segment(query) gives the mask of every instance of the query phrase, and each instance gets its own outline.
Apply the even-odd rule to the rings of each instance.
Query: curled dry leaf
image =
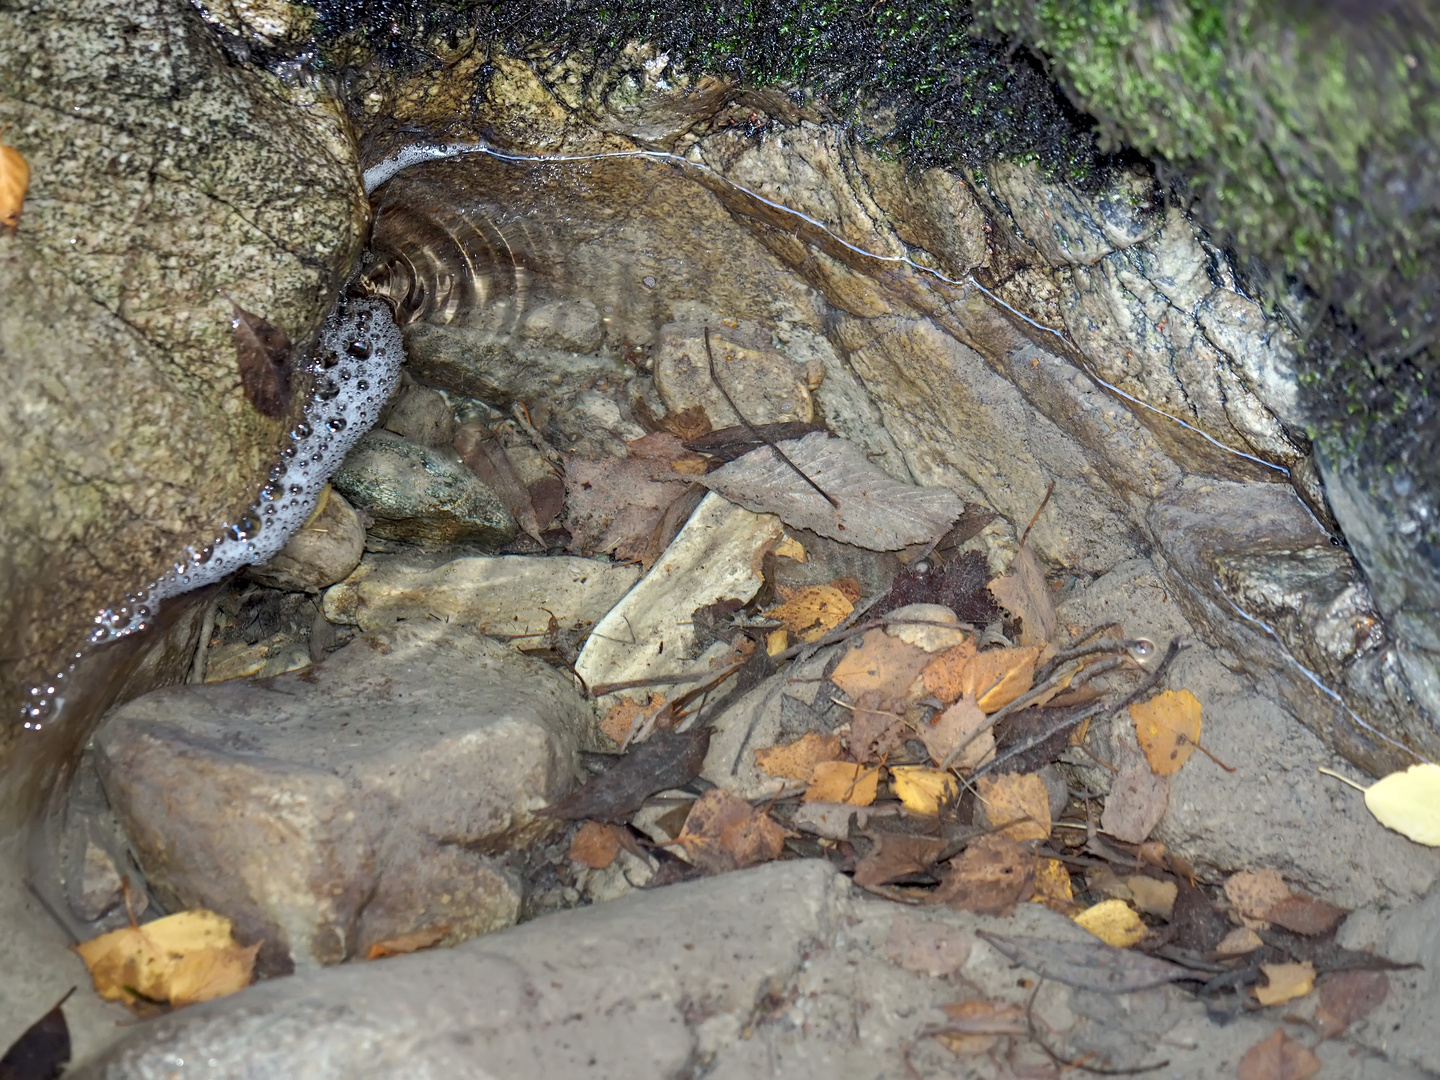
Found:
[[[803,802],[818,802],[841,803],[864,807],[872,805],[878,790],[880,767],[870,768],[848,762],[836,761],[818,762],[814,767],[810,784],[803,798]]]
[[[1103,901],[1073,916],[1076,923],[1109,945],[1118,948],[1130,948],[1144,938],[1145,927],[1138,914],[1122,900],[1112,899]]]
[[[249,984],[259,944],[242,949],[233,939],[233,923],[228,919],[202,908],[181,912],[141,926],[112,931],[75,947],[93,978],[97,993],[104,998],[133,1005],[140,999],[181,1005],[231,994]]]
[[[30,177],[30,167],[24,156],[14,147],[0,144],[0,225],[9,229],[13,234],[17,231]],[[8,124],[0,128],[0,136],[9,128]]]
[[[833,505],[806,483],[767,446],[751,452],[700,479],[710,489],[756,513],[775,513],[790,527],[808,529],[825,537],[872,550],[897,550],[911,544],[928,544],[945,534],[964,509],[964,502],[946,489],[920,488],[897,481],[871,462],[856,444],[818,432],[778,444],[795,465],[839,505]]]
[[[988,586],[990,592],[1002,607],[1021,620],[1021,644],[1027,646],[1040,646],[1054,639],[1058,621],[1049,590],[1038,560],[1028,546],[1022,546],[1006,574],[991,581]]]
[[[619,826],[590,821],[585,823],[576,833],[571,842],[568,853],[570,859],[592,869],[601,870],[611,866],[621,847],[621,841],[618,832]]]
[[[978,797],[984,805],[985,814],[989,824],[1016,841],[1047,839],[1052,827],[1048,790],[1038,775],[1011,773],[997,776],[983,776],[977,782]]]
[[[952,775],[946,771],[920,766],[893,766],[889,769],[892,789],[906,809],[912,813],[924,816],[937,816],[943,808],[950,805],[959,797],[958,785]]]
[[[937,654],[925,667],[922,673],[923,684],[926,692],[948,706],[964,696],[963,674],[968,662],[976,656],[976,645],[973,639],[968,639],[964,642]]]
[[[892,833],[879,833],[872,836],[873,848],[856,866],[854,877],[856,884],[866,887],[888,884],[913,874],[929,871],[943,853],[946,843],[943,838]]]
[[[1199,743],[1201,730],[1201,704],[1189,690],[1165,691],[1144,702],[1129,705],[1129,713],[1135,726],[1137,740],[1152,770],[1159,776],[1171,776],[1183,766]]]
[[[443,940],[450,929],[449,925],[445,925],[412,932],[372,944],[366,954],[366,960],[373,960],[408,954],[431,948]]]
[[[1034,892],[1036,858],[1004,835],[992,834],[979,838],[950,863],[950,870],[936,897],[957,908],[983,914],[1007,914],[1017,904],[1027,901]]]
[[[1309,961],[1301,963],[1261,964],[1261,969],[1269,981],[1266,986],[1256,988],[1254,992],[1261,1005],[1270,1006],[1283,1003],[1308,994],[1314,989],[1316,973],[1314,966]]]
[[[868,691],[873,691],[883,699],[894,701],[904,700],[923,669],[929,655],[924,650],[888,635],[880,627],[868,632],[854,642],[830,675],[830,680],[854,700]]]
[[[511,513],[522,530],[538,542],[543,543],[541,537],[542,527],[528,487],[521,480],[503,446],[485,423],[478,421],[469,421],[459,426],[452,441],[452,447],[465,465],[485,482]]]
[[[840,625],[853,610],[853,604],[836,588],[827,585],[803,587],[783,603],[764,612],[768,618],[779,620],[785,628],[804,641],[815,641]]]
[[[838,760],[842,755],[841,739],[836,735],[822,735],[812,732],[791,743],[780,746],[756,750],[755,759],[757,768],[771,776],[808,782],[812,777],[816,763]]]
[[[1315,1054],[1277,1028],[1269,1038],[1251,1048],[1240,1061],[1237,1072],[1238,1080],[1307,1080],[1320,1072],[1321,1063]]]

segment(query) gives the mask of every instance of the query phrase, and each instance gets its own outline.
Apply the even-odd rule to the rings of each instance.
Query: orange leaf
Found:
[[[599,822],[591,821],[583,825],[573,837],[568,853],[569,858],[592,869],[599,870],[609,867],[616,857],[622,844],[615,827]]]
[[[980,653],[968,662],[961,677],[963,696],[977,698],[979,706],[987,714],[995,712],[1027,693],[1033,685],[1035,666],[1041,650],[1037,647],[995,649]]]
[[[627,697],[623,697],[613,705],[599,725],[602,732],[618,744],[622,744],[636,722],[647,716],[665,703],[662,695],[652,692],[649,703],[644,705]]]
[[[1315,967],[1309,962],[1297,963],[1262,964],[1261,969],[1268,978],[1267,986],[1256,988],[1254,992],[1261,1005],[1269,1006],[1286,1002],[1309,994],[1314,987],[1316,975]]]
[[[963,673],[968,663],[976,654],[976,645],[972,638],[963,643],[945,650],[933,658],[925,667],[922,674],[925,690],[948,706],[963,697]]]
[[[779,620],[784,627],[805,641],[815,641],[838,626],[853,610],[853,604],[836,588],[826,585],[802,588],[783,603],[765,612],[767,617]]]
[[[821,762],[838,760],[842,754],[840,737],[835,735],[822,735],[812,732],[787,745],[755,750],[756,767],[772,776],[807,781],[811,779],[816,765]]]
[[[695,864],[712,873],[719,873],[775,860],[783,852],[784,832],[765,812],[757,810],[744,800],[717,787],[706,792],[692,806],[679,839],[688,855]]]
[[[1201,704],[1189,690],[1171,691],[1167,690],[1145,702],[1129,705],[1129,712],[1134,723],[1138,742],[1152,770],[1159,776],[1171,776],[1182,767],[1199,743],[1201,727]]]
[[[372,960],[411,953],[432,947],[441,941],[449,931],[450,927],[446,925],[399,935],[390,939],[372,944],[367,952],[366,959]]]
[[[1317,1056],[1302,1044],[1289,1038],[1278,1027],[1270,1037],[1252,1047],[1240,1061],[1237,1071],[1238,1080],[1307,1080],[1321,1071],[1321,1063]]]
[[[17,231],[24,200],[28,189],[30,169],[27,161],[19,151],[10,146],[0,145],[0,224],[10,229],[12,234]],[[0,126],[0,136],[12,125]]]
[[[1043,572],[1038,561],[1030,549],[1022,546],[1012,563],[1008,573],[991,581],[987,588],[1000,605],[1021,620],[1021,643],[1026,646],[1043,645],[1055,636],[1058,621]]]
[[[804,796],[803,802],[824,802],[845,803],[858,806],[870,806],[874,801],[878,790],[879,768],[866,769],[858,764],[838,761],[816,763],[809,787]]]

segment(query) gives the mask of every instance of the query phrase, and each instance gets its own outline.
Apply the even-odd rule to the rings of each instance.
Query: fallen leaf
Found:
[[[796,808],[790,823],[797,829],[826,839],[837,840],[851,840],[852,822],[860,829],[866,828],[871,810],[847,804],[815,802],[803,804]]]
[[[688,441],[702,438],[710,434],[712,430],[711,422],[704,408],[698,404],[682,410],[669,413],[660,421],[662,428],[683,440]]]
[[[1048,586],[1037,558],[1028,546],[1021,546],[1006,574],[989,582],[988,588],[1000,606],[1021,620],[1021,644],[1026,646],[1043,645],[1055,638],[1058,622]]]
[[[777,444],[796,466],[839,505],[833,505],[802,479],[767,446],[753,451],[700,479],[702,484],[755,513],[776,513],[787,525],[870,550],[891,551],[914,544],[927,544],[943,536],[965,508],[962,500],[944,488],[920,488],[895,480],[868,459],[858,445],[817,431],[802,438]]]
[[[259,945],[243,949],[234,941],[232,921],[202,908],[174,914],[141,926],[120,929],[75,946],[91,974],[100,997],[133,1005],[138,998],[180,1004],[223,996],[248,985]]]
[[[947,846],[943,838],[893,833],[877,833],[872,836],[873,846],[870,852],[857,863],[854,875],[855,884],[865,887],[883,885],[914,874],[931,870]]]
[[[979,653],[968,662],[961,675],[962,696],[975,698],[983,711],[988,714],[995,712],[1029,692],[1033,685],[1035,666],[1041,650],[1037,647],[994,649]]]
[[[233,317],[231,324],[237,355],[242,388],[248,401],[262,415],[273,419],[284,415],[290,403],[293,347],[285,332],[259,316],[243,310],[232,300]]]
[[[1191,953],[1204,954],[1212,951],[1231,929],[1228,920],[1218,911],[1205,892],[1191,884],[1184,876],[1176,878],[1177,894],[1170,922],[1177,946]]]
[[[373,960],[412,953],[430,948],[442,941],[450,929],[449,925],[411,932],[372,944],[367,952],[366,959]]]
[[[1240,1061],[1237,1072],[1238,1080],[1305,1080],[1316,1075],[1321,1070],[1321,1062],[1309,1049],[1287,1036],[1278,1028],[1270,1037],[1252,1047]]]
[[[463,463],[489,487],[512,514],[521,530],[541,544],[541,525],[529,490],[520,478],[499,440],[482,421],[468,421],[457,428],[451,445]]]
[[[908,811],[923,816],[937,816],[942,809],[953,804],[959,795],[958,785],[952,775],[946,771],[920,766],[892,766],[889,771],[892,790]]]
[[[988,823],[1013,839],[1019,841],[1047,839],[1051,830],[1051,819],[1048,790],[1038,776],[1031,774],[1009,773],[981,777],[977,782],[978,797],[983,803]]]
[[[858,699],[864,692],[873,691],[888,700],[904,700],[930,656],[924,650],[888,635],[880,628],[866,632],[844,655],[829,677],[831,681],[853,699]]]
[[[1002,1037],[1027,1034],[1028,1029],[1024,1008],[1014,1004],[977,998],[957,1003],[947,1003],[940,1006],[950,1020],[934,1037],[958,1056],[971,1056],[990,1053]]]
[[[766,637],[766,651],[769,656],[776,656],[787,649],[789,645],[789,633],[784,627],[769,631]]]
[[[1267,986],[1256,988],[1254,992],[1261,1005],[1269,1006],[1286,1002],[1310,993],[1314,986],[1316,974],[1314,966],[1308,962],[1298,963],[1262,964],[1261,969],[1268,979]]]
[[[1144,702],[1129,705],[1129,713],[1134,723],[1138,742],[1152,770],[1159,776],[1171,776],[1185,764],[1199,743],[1201,728],[1201,704],[1189,690],[1165,691]]]
[[[1264,943],[1255,931],[1247,927],[1242,926],[1231,930],[1216,946],[1214,951],[1219,955],[1224,957],[1243,955],[1263,947]]]
[[[1412,766],[1401,772],[1391,773],[1365,790],[1365,802],[1372,815],[1383,825],[1400,833],[1415,842],[1429,846],[1440,846],[1440,766],[1427,763]]]
[[[1073,916],[1073,921],[1109,945],[1120,948],[1130,948],[1144,938],[1145,926],[1138,914],[1123,901],[1114,899],[1102,901]]]
[[[1000,614],[986,586],[992,575],[984,554],[974,551],[967,551],[947,559],[934,554],[898,571],[887,592],[868,610],[871,617],[878,617],[914,603],[935,603],[952,610],[960,622],[977,627],[985,627]]]
[[[626,561],[641,561],[652,535],[665,518],[666,510],[686,493],[690,480],[674,470],[673,463],[686,455],[682,443],[672,435],[662,431],[627,444],[627,457],[594,459],[567,457],[564,480],[568,494],[565,522],[571,537],[570,551],[576,554],[614,553],[619,558],[623,549]]]
[[[809,786],[803,798],[803,802],[819,802],[842,803],[865,807],[873,804],[878,788],[880,768],[867,769],[861,765],[839,761],[826,761],[815,764]]]
[[[1057,859],[1043,858],[1037,861],[1035,881],[1035,894],[1031,899],[1064,914],[1069,914],[1074,905],[1073,888],[1069,872],[1064,863]]]
[[[978,929],[975,933],[1011,960],[1040,975],[1072,987],[1114,994],[1131,993],[1176,981],[1197,979],[1197,973],[1179,965],[1140,953],[1095,942],[1064,942],[1032,937],[1003,936]]]
[[[1173,913],[1178,887],[1174,881],[1162,881],[1143,875],[1132,875],[1126,879],[1136,908],[1143,913],[1153,915],[1168,921]]]
[[[1154,774],[1142,757],[1132,751],[1118,761],[1119,772],[1112,781],[1101,817],[1102,828],[1124,842],[1137,844],[1147,839],[1163,817],[1168,806],[1169,780]]]
[[[864,597],[864,590],[856,578],[850,577],[833,578],[830,585],[837,590],[853,604],[857,603]]]
[[[24,156],[14,147],[0,144],[0,225],[8,228],[14,234],[17,230],[30,178],[30,167]],[[13,125],[7,124],[0,128],[0,136]]]
[[[791,743],[780,746],[755,750],[755,760],[757,768],[771,776],[809,782],[818,762],[838,760],[842,754],[841,739],[836,735],[822,735],[812,732]]]
[[[942,765],[948,761],[952,752],[984,726],[987,718],[973,698],[964,698],[950,706],[927,724],[921,724],[917,733],[936,765]],[[996,744],[993,730],[986,730],[966,744],[964,750],[949,766],[968,772],[974,771],[994,758]]]
[[[649,704],[642,704],[628,697],[620,697],[598,724],[602,732],[618,745],[623,743],[637,722],[650,716],[664,704],[665,698],[658,693],[652,691]]]
[[[777,557],[790,559],[797,562],[803,563],[807,561],[808,555],[802,543],[786,534],[774,548],[774,553]],[[850,598],[853,604],[855,598]]]
[[[678,840],[693,863],[712,873],[722,873],[774,860],[783,852],[784,832],[765,812],[757,810],[744,800],[722,789],[715,788],[705,792],[693,805]]]
[[[1389,992],[1389,977],[1381,971],[1343,971],[1328,976],[1320,985],[1320,1003],[1314,1018],[1323,1039],[1339,1036],[1352,1024],[1366,1016],[1386,1000]]]
[[[9,1048],[0,1060],[0,1080],[56,1080],[64,1071],[71,1058],[71,1041],[62,1005],[74,992],[74,987],[46,1013],[29,1027]]]
[[[977,839],[959,856],[951,861],[949,871],[936,898],[950,903],[953,907],[982,914],[1007,914],[1015,905],[1026,901],[1033,895],[1036,859],[1007,836],[992,834]]]
[[[972,942],[968,934],[956,928],[919,919],[901,910],[893,919],[884,949],[886,957],[904,970],[936,977],[947,976],[959,970],[968,960],[972,947]]]
[[[815,641],[840,625],[853,612],[853,605],[839,590],[827,585],[803,587],[783,603],[764,612],[766,617],[780,621],[784,627],[806,642]]]
[[[966,666],[976,654],[976,645],[974,639],[968,639],[964,642],[937,654],[923,669],[922,678],[926,692],[948,706],[964,696],[962,677]]]
[[[572,839],[568,852],[569,859],[595,870],[601,870],[611,866],[622,845],[616,831],[620,827],[599,822],[585,822]]]
[[[860,764],[870,764],[882,761],[892,752],[904,743],[911,730],[899,715],[882,707],[886,702],[874,690],[861,694],[854,707],[847,742],[852,755]]]
[[[1289,931],[1306,936],[1316,936],[1326,934],[1333,930],[1349,912],[1345,909],[1308,897],[1291,896],[1268,909],[1263,916],[1266,920]]]
[[[581,788],[554,806],[539,810],[537,814],[568,820],[593,820],[622,823],[652,795],[660,791],[685,785],[701,772],[713,729],[699,725],[684,733],[662,730],[621,757],[609,770],[594,777]]]
[[[1241,916],[1254,920],[1263,921],[1270,909],[1293,895],[1278,871],[1269,868],[1256,871],[1241,871],[1230,876],[1224,883],[1224,891],[1230,902]]]

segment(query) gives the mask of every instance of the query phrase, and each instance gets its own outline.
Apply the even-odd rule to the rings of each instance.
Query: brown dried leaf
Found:
[[[1349,912],[1346,910],[1312,898],[1300,896],[1291,896],[1268,909],[1263,916],[1266,920],[1289,931],[1306,936],[1318,936],[1331,932]]]
[[[756,436],[750,429],[741,424],[714,431],[686,442],[687,449],[709,456],[720,462],[730,462],[767,445],[764,439]],[[824,425],[796,421],[757,425],[755,429],[772,441],[779,442],[797,439],[809,434],[826,431]]]
[[[780,621],[784,627],[804,641],[815,641],[837,627],[853,610],[853,604],[839,590],[826,584],[799,589],[783,603],[764,612],[766,617]]]
[[[284,415],[290,403],[293,347],[285,332],[259,316],[243,310],[232,300],[233,317],[231,322],[243,392],[251,405],[264,416],[274,419]]]
[[[842,756],[841,738],[836,735],[822,735],[812,732],[791,743],[776,747],[755,750],[756,767],[771,776],[805,781],[810,781],[816,763],[837,760]]]
[[[1261,969],[1268,979],[1266,986],[1256,988],[1254,992],[1261,1005],[1268,1006],[1284,1003],[1307,994],[1314,988],[1316,973],[1314,966],[1309,961],[1300,963],[1262,964]]]
[[[1173,912],[1178,889],[1177,883],[1170,881],[1163,881],[1144,875],[1132,875],[1125,879],[1136,907],[1140,911],[1169,921]]]
[[[400,935],[371,945],[366,955],[366,960],[373,960],[408,954],[431,948],[444,939],[450,929],[449,924]]]
[[[964,696],[963,674],[967,665],[976,656],[976,644],[972,638],[962,643],[945,650],[937,655],[925,666],[922,674],[925,691],[948,706]]]
[[[1227,898],[1241,916],[1254,920],[1264,921],[1269,910],[1293,895],[1278,871],[1269,868],[1256,871],[1242,871],[1232,875],[1225,881],[1224,890]]]
[[[1119,758],[1119,774],[1113,779],[1101,818],[1101,827],[1122,841],[1135,844],[1146,840],[1164,816],[1168,807],[1169,779],[1154,774],[1142,757],[1131,751]]]
[[[1003,833],[1015,841],[1042,840],[1048,838],[1052,826],[1048,791],[1041,779],[1033,774],[1010,773],[997,776],[982,776],[977,782],[978,796],[984,804],[985,814],[991,826],[1000,828]]]
[[[606,772],[599,775],[556,805],[537,811],[541,815],[567,820],[592,820],[622,823],[653,793],[685,785],[701,772],[713,730],[707,726],[696,726],[684,734],[661,729],[646,741],[634,747]]]
[[[135,1006],[141,998],[157,1002],[186,1003],[231,994],[249,983],[258,946],[243,949],[234,941],[232,920],[203,909],[195,909],[174,914],[138,927],[121,928],[75,947],[89,970],[99,996]]]
[[[839,504],[834,506],[804,481],[768,446],[754,451],[702,478],[702,484],[754,512],[776,514],[788,525],[871,550],[897,550],[908,545],[929,543],[941,537],[964,509],[963,501],[944,488],[920,488],[897,481],[871,462],[856,444],[818,432],[778,444],[795,465]]]
[[[841,803],[864,807],[873,804],[878,788],[880,768],[867,769],[860,765],[841,761],[818,762],[814,768],[810,785],[803,798],[804,802],[818,802]]]
[[[686,456],[682,445],[672,434],[660,432],[627,444],[627,458],[588,459],[575,457],[567,458],[565,479],[567,494],[566,527],[571,534],[571,551],[578,554],[617,553],[623,547],[629,561],[640,561],[668,508],[687,491],[689,480],[674,470],[673,463]]]
[[[1129,705],[1129,713],[1135,726],[1137,740],[1152,770],[1159,776],[1171,776],[1183,766],[1199,743],[1201,730],[1201,704],[1189,690],[1165,691],[1146,701]]]
[[[887,884],[905,877],[931,869],[944,850],[946,842],[943,838],[890,833],[872,834],[874,845],[870,852],[857,863],[854,876],[856,884],[867,887]]]
[[[869,690],[877,693],[882,700],[898,701],[905,699],[930,656],[924,650],[888,635],[881,627],[868,632],[850,647],[830,676],[830,680],[856,701]]]
[[[30,178],[30,167],[24,156],[12,146],[0,145],[0,225],[9,229],[14,234],[17,230]],[[0,136],[12,125],[0,126]]]
[[[1270,1037],[1252,1047],[1240,1061],[1237,1072],[1238,1080],[1308,1080],[1320,1071],[1321,1063],[1315,1054],[1277,1028]]]
[[[958,746],[984,725],[986,717],[973,698],[967,697],[957,701],[927,724],[922,723],[917,734],[937,766],[943,764]],[[968,772],[977,769],[994,758],[996,746],[993,730],[987,730],[968,744],[951,766]]]
[[[950,863],[950,870],[936,897],[937,902],[943,900],[957,908],[983,914],[1008,914],[1015,905],[1029,899],[1034,893],[1036,859],[1014,841],[1002,835],[993,834],[981,837]]]
[[[595,870],[601,870],[610,866],[618,855],[622,845],[618,834],[619,826],[590,821],[585,823],[576,833],[571,842],[568,852],[569,859]]]
[[[1025,646],[1040,646],[1054,639],[1058,622],[1048,586],[1038,560],[1027,546],[1022,545],[1006,574],[989,582],[988,589],[1001,606],[1021,620],[1021,644]]]
[[[1033,686],[1035,668],[1040,652],[1038,647],[995,649],[979,653],[967,663],[961,674],[962,696],[976,698],[981,709],[987,714],[995,712],[1027,693]]]
[[[642,704],[628,697],[621,696],[611,707],[599,724],[601,731],[618,745],[623,743],[636,723],[648,718],[664,705],[665,699],[661,694],[652,691],[648,704]]]
[[[692,862],[711,873],[721,873],[774,860],[783,852],[784,832],[764,811],[758,811],[747,802],[722,789],[714,788],[702,795],[692,806],[679,840]]]
[[[860,696],[853,710],[847,742],[851,753],[859,763],[868,764],[880,761],[904,743],[912,731],[899,715],[883,707],[887,703],[875,691],[867,691]]]
[[[702,405],[696,405],[680,411],[669,413],[660,421],[661,426],[667,431],[687,442],[702,438],[710,434],[712,430],[712,424]]]
[[[1017,1004],[979,999],[973,999],[962,1002],[942,1004],[940,1007],[950,1019],[949,1031],[959,1034],[1005,1036],[1026,1034],[1028,1030],[1024,1008]]]
[[[1366,1016],[1386,1000],[1389,992],[1389,979],[1383,971],[1341,971],[1328,977],[1320,984],[1320,1003],[1314,1018],[1323,1038],[1331,1038],[1340,1035],[1352,1024]]]
[[[958,929],[939,923],[924,921],[902,911],[893,919],[884,949],[887,958],[905,970],[937,977],[949,975],[963,967],[969,957],[973,944],[968,934]]]
[[[521,480],[500,442],[482,421],[470,421],[458,427],[451,445],[463,463],[491,489],[511,513],[522,530],[537,541],[541,542],[541,526],[529,490]]]

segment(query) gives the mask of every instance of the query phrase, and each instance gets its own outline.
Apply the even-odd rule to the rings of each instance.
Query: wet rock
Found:
[[[444,396],[431,388],[412,385],[402,393],[392,406],[384,423],[385,429],[424,446],[440,448],[448,446],[453,438],[456,425],[452,411]]]
[[[733,320],[716,321],[708,330],[715,371],[725,392],[752,425],[793,421],[810,422],[814,417],[811,380],[817,388],[823,379],[824,367],[808,373],[774,348],[765,329],[754,323],[735,324]],[[715,430],[743,423],[712,380],[705,342],[706,324],[672,323],[661,327],[654,347],[653,362],[655,385],[669,412],[679,412],[696,407],[703,408]]]
[[[324,613],[332,623],[357,625],[367,632],[402,621],[436,618],[475,627],[479,631],[502,639],[514,637],[520,647],[537,647],[553,621],[559,630],[587,629],[601,620],[640,578],[640,568],[598,560],[560,556],[534,558],[525,556],[465,557],[430,567],[392,556],[368,555],[356,572],[325,594]]]
[[[515,401],[530,403],[581,384],[607,378],[624,379],[625,365],[616,357],[539,347],[539,342],[522,342],[503,331],[459,325],[437,325],[419,321],[406,328],[405,341],[408,364],[416,376],[437,387],[503,407]],[[581,320],[563,317],[565,312],[575,312],[575,307],[552,308],[537,326],[537,333],[550,341],[563,334],[584,336],[584,327],[574,325]]]
[[[265,678],[308,667],[311,662],[308,644],[294,640],[289,633],[280,633],[256,643],[235,642],[214,647],[206,655],[204,670],[204,682],[213,683],[248,677]]]
[[[614,395],[595,388],[552,400],[543,412],[535,414],[535,419],[548,418],[547,428],[555,437],[556,443],[569,454],[583,458],[624,457],[627,453],[625,444],[646,435],[645,429],[622,415],[619,403]]]
[[[1121,174],[1108,189],[1095,196],[1083,193],[1065,183],[1046,183],[1034,163],[1001,161],[987,168],[987,177],[1022,233],[1051,265],[1090,265],[1116,250],[1130,247],[1152,237],[1164,220],[1163,205],[1152,178],[1139,170]]]
[[[600,350],[603,339],[603,329],[599,309],[588,297],[553,301],[539,305],[526,313],[520,328],[521,339],[534,342],[543,348],[575,353],[592,354]]]
[[[331,480],[334,486],[375,519],[369,531],[378,537],[420,544],[470,543],[497,548],[513,538],[517,530],[516,523],[495,494],[449,452],[436,451],[385,431],[367,433]]]
[[[342,495],[328,485],[310,519],[267,564],[249,569],[247,575],[250,579],[276,588],[309,592],[319,591],[348,576],[357,566],[364,551],[365,531],[359,516]]]
[[[590,713],[560,674],[487,638],[432,620],[361,638],[310,671],[269,680],[161,690],[118,709],[97,734],[97,762],[110,802],[123,823],[152,887],[170,909],[204,906],[232,917],[245,942],[264,942],[260,963],[268,971],[337,963],[394,934],[448,924],[453,941],[487,931],[516,917],[519,889],[503,861],[506,852],[522,850],[551,827],[532,813],[567,790],[573,774],[577,730]]]
[[[245,400],[236,368],[229,295],[303,343],[309,337],[358,254],[368,213],[344,110],[315,83],[232,64],[192,6],[167,2],[148,6],[101,0],[80,19],[70,4],[42,2],[0,12],[0,111],[13,126],[7,137],[31,163],[31,183],[19,236],[0,235],[0,336],[7,360],[0,375],[0,410],[7,436],[0,450],[0,493],[7,508],[0,530],[8,567],[0,593],[0,622],[10,635],[6,680],[41,678],[56,670],[56,654],[70,652],[95,613],[156,576],[258,492],[287,426],[261,416]]]

